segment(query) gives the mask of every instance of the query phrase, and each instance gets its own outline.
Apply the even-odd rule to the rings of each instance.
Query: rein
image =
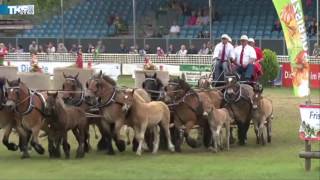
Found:
[[[117,90],[114,86],[113,88],[113,92],[109,99],[107,101],[99,103],[92,108],[100,108],[107,107],[112,104],[115,103],[119,104],[120,105],[124,105],[123,103],[116,101],[115,96],[116,98]]]

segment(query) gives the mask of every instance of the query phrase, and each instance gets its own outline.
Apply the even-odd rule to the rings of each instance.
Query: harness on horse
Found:
[[[28,90],[28,96],[24,99],[16,104],[15,112],[23,116],[27,115],[33,111],[33,109],[37,110],[42,115],[45,117],[46,117],[50,116],[48,115],[44,112],[44,110],[46,107],[47,106],[46,101],[42,94],[36,91],[29,89]],[[28,100],[29,98],[29,104],[27,110],[26,110],[22,112],[18,110],[18,105],[19,105]],[[41,102],[41,109],[35,106],[34,101],[34,96],[38,96]],[[18,87],[11,87],[7,89],[20,89],[19,85]]]
[[[201,102],[200,104],[200,99],[197,93],[192,90],[189,90],[189,91],[185,93],[183,97],[178,100],[178,102],[175,102],[171,104],[168,104],[169,109],[176,114],[181,123],[182,121],[183,123],[182,119],[178,113],[177,114],[176,107],[179,105],[183,104],[194,113],[195,113],[196,117],[198,118],[202,117],[203,113],[203,108]],[[186,102],[185,101],[188,96],[192,96],[190,95],[195,95],[199,103],[199,107],[198,105],[196,109],[195,109],[190,105]],[[180,85],[177,83],[169,83],[169,85]],[[177,90],[173,92],[177,92],[182,90]]]
[[[4,107],[3,98],[4,100],[5,96],[6,90],[4,86],[3,85],[1,91],[2,91],[0,99],[1,104],[0,102],[0,112]]]
[[[156,90],[146,89],[144,88],[146,92],[148,92],[150,95],[152,99],[152,94],[149,93],[159,94],[157,96],[157,98],[156,100],[161,100],[159,99],[163,98],[163,96],[164,92],[160,90]],[[157,83],[157,80],[154,78],[145,78],[145,81],[152,81],[156,83]]]
[[[85,101],[85,93],[84,93],[82,85],[74,78],[65,78],[66,80],[75,81],[77,84],[79,88],[80,86],[81,95],[79,100],[75,99],[77,100],[72,99],[71,102],[66,102],[66,104],[67,104],[79,107],[80,106],[81,106],[83,102],[84,102],[89,105],[89,103]]]
[[[122,106],[124,105],[124,104],[120,102],[115,99],[117,92],[117,90],[114,86],[113,88],[113,92],[109,99],[107,101],[103,102],[101,102],[101,98],[97,105],[93,106],[93,108],[100,108],[98,109],[105,107],[107,107],[114,103],[118,104]]]

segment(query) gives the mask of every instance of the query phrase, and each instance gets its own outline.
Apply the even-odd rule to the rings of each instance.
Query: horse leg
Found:
[[[144,139],[144,134],[146,130],[147,126],[146,124],[144,125],[140,125],[140,127],[135,126],[134,128],[135,132],[135,136],[139,144],[137,150],[136,154],[140,156],[142,153],[142,147]]]
[[[76,128],[72,130],[74,135],[75,136],[78,143],[77,153],[76,154],[76,158],[83,158],[85,153],[84,148],[84,138],[85,134],[83,129],[81,128]]]
[[[149,150],[151,151],[154,147],[153,145],[154,139],[155,138],[153,133],[153,129],[147,128],[145,133],[144,138],[146,140],[144,140]]]
[[[54,141],[54,137],[52,133],[48,133],[48,148],[49,156],[50,158],[54,158],[54,154],[56,149],[55,148]]]
[[[84,146],[84,149],[87,154],[91,149],[90,142],[90,135],[89,131],[90,127],[89,122],[86,126],[85,131],[85,139],[84,144],[85,142]]]
[[[256,144],[260,144],[260,141],[258,132],[259,124],[258,126],[258,121],[254,119],[253,121],[254,125],[254,129],[256,137]]]
[[[199,147],[201,144],[201,142],[199,145],[198,141],[192,138],[189,133],[192,128],[193,128],[194,124],[194,122],[192,121],[190,121],[186,123],[185,128],[184,137],[185,135],[186,141],[187,143],[190,147],[195,148]]]
[[[62,138],[60,134],[62,133],[59,133],[59,136],[55,138],[55,142],[54,140],[55,144],[55,150],[54,155],[56,158],[60,158],[61,156],[61,150],[60,149]]]
[[[203,142],[205,147],[208,148],[209,148],[212,143],[212,135],[209,125],[208,120],[204,121],[205,125],[204,123],[203,130]]]
[[[114,133],[115,131],[114,135],[115,134],[116,145],[119,151],[121,152],[125,151],[126,147],[126,144],[124,140],[120,139],[120,131],[123,124],[124,123],[119,123],[123,120],[117,120],[115,124]]]
[[[159,135],[160,131],[160,127],[157,125],[154,127],[153,128],[154,140],[153,145],[153,149],[152,153],[155,154],[158,152],[160,139]]]
[[[271,138],[272,124],[272,118],[269,117],[267,120],[267,142],[270,143],[271,143]]]
[[[70,148],[71,150],[70,145],[67,140],[67,132],[63,134],[62,139],[62,143],[63,149],[65,156],[66,159],[69,159],[70,157]]]
[[[230,149],[230,122],[229,120],[226,124],[226,146],[228,152]]]
[[[31,146],[35,149],[37,153],[41,154],[41,155],[45,153],[45,151],[41,144],[39,144],[38,135],[39,137],[40,128],[42,125],[42,123],[38,123],[40,124],[36,126],[37,127],[32,128],[31,141]]]
[[[170,117],[167,117],[167,122],[166,120],[162,120],[160,123],[160,124],[164,131],[166,137],[168,149],[172,152],[176,151],[175,150],[174,144],[173,146],[171,139],[170,126]]]
[[[100,121],[98,121],[96,125],[97,125],[98,128],[101,135],[101,137],[97,145],[97,149],[98,151],[107,150],[108,148],[108,144],[107,140],[108,141],[104,133],[104,130],[102,126]]]
[[[230,140],[229,138],[230,144],[234,144],[235,142],[235,138],[233,136],[233,126],[232,128],[230,124]]]
[[[18,133],[19,137],[19,146],[21,153],[22,151],[22,154],[21,158],[23,159],[28,158],[30,158],[30,156],[28,150],[28,144],[29,138],[27,132],[21,127],[23,126],[17,126],[16,129]]]
[[[181,145],[183,141],[183,137],[184,131],[182,128],[176,128],[174,129],[175,145],[175,151],[177,152],[181,152]]]
[[[5,127],[5,131],[3,137],[3,141],[2,139],[3,144],[7,147],[7,149],[12,151],[16,151],[18,150],[18,146],[14,143],[10,143],[9,141],[9,137],[11,133],[12,129],[12,126],[11,125],[7,125],[9,126]]]

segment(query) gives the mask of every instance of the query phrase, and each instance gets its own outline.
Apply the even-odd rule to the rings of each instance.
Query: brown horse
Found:
[[[102,70],[101,72],[95,75],[87,81],[86,85],[86,89],[85,98],[98,98],[99,101],[96,107],[100,109],[100,113],[103,117],[101,121],[101,124],[104,130],[104,133],[106,133],[108,138],[107,142],[108,150],[108,154],[114,154],[111,137],[114,138],[119,151],[125,151],[125,141],[119,139],[121,126],[124,124],[125,119],[125,115],[122,111],[122,103],[118,101],[119,95],[123,92],[116,88],[116,82],[108,76],[102,74]]]
[[[141,155],[142,151],[142,143],[144,142],[144,138],[147,128],[153,129],[154,140],[153,147],[153,153],[157,153],[159,147],[159,143],[160,139],[159,134],[160,130],[158,124],[162,126],[165,131],[166,138],[168,143],[169,150],[174,151],[174,147],[171,141],[170,128],[169,130],[170,122],[170,111],[166,104],[160,101],[145,102],[145,99],[138,94],[133,91],[123,94],[124,104],[123,108],[126,113],[130,111],[130,120],[126,123],[133,128],[135,132],[135,136],[139,143],[137,151],[137,155]]]
[[[56,149],[60,150],[61,140],[66,159],[70,157],[70,146],[68,142],[67,136],[67,132],[71,129],[79,145],[78,146],[76,158],[80,158],[84,157],[85,153],[84,149],[85,143],[85,134],[88,133],[87,122],[86,113],[82,108],[73,106],[66,106],[63,101],[62,98],[58,97],[58,92],[52,93],[48,92],[47,105],[45,111],[51,116],[48,119],[48,123],[50,127],[50,132],[52,133],[57,145]]]
[[[5,130],[2,141],[5,146],[6,146],[8,150],[15,151],[19,148],[18,147],[15,143],[9,142],[9,137],[13,128],[14,128],[16,124],[14,116],[14,112],[9,108],[5,106],[6,98],[5,96],[6,92],[5,85],[6,81],[5,78],[0,78],[0,129],[4,129]]]
[[[90,111],[91,108],[94,107],[94,102],[89,102],[88,99],[85,99],[84,94],[85,92],[83,87],[81,83],[78,78],[79,73],[74,76],[70,75],[66,75],[63,73],[64,78],[65,80],[62,85],[63,95],[63,99],[66,104],[73,106],[80,107],[86,111]],[[100,118],[88,118],[89,125],[90,124],[94,126],[97,125],[101,135],[101,138],[98,143],[97,148],[99,150],[104,150],[107,148],[105,135],[103,134],[103,130],[101,126]],[[86,140],[85,147],[86,153],[90,148],[90,142],[89,144],[90,135],[86,133]],[[91,99],[91,101],[94,101],[94,99]]]
[[[200,125],[200,127],[204,127],[204,125],[208,123],[203,118],[203,114],[204,112],[202,103],[199,96],[195,91],[191,89],[190,85],[182,79],[178,78],[179,79],[171,79],[168,84],[165,88],[166,95],[165,96],[165,101],[173,112],[173,115],[175,127],[175,141],[176,139],[175,145],[176,151],[181,152],[182,137],[183,133],[189,146],[194,147],[192,148],[198,147],[201,145],[198,141],[192,138],[189,134],[192,128],[196,125]],[[201,132],[199,137],[201,137]],[[199,131],[202,132],[202,130]]]
[[[44,110],[46,102],[46,95],[37,92],[29,89],[25,84],[18,79],[13,81],[7,81],[8,83],[7,100],[5,104],[15,110],[15,118],[17,118],[19,124],[16,129],[19,135],[21,142],[21,148],[23,153],[22,158],[30,157],[27,148],[28,142],[27,144],[28,139],[26,131],[31,131],[31,146],[40,154],[44,154],[45,150],[39,143],[38,137],[41,129],[45,131],[48,131],[48,126],[45,121],[45,115]]]
[[[247,136],[247,132],[249,128],[251,119],[252,117],[252,101],[253,93],[254,95],[253,89],[250,85],[244,84],[240,84],[239,77],[235,74],[227,74],[225,77],[226,85],[224,93],[225,105],[225,106],[231,113],[237,125],[238,129],[238,137],[239,143],[240,145],[244,145],[246,144]],[[230,135],[232,139],[232,130]]]
[[[269,99],[262,96],[260,92],[255,92],[254,97],[253,95],[253,100],[252,105],[253,103],[252,118],[253,122],[257,139],[257,144],[262,143],[262,145],[266,145],[266,141],[265,139],[267,135],[267,140],[270,144],[271,140],[271,127],[273,116],[273,108],[272,101]],[[265,134],[265,129],[266,127],[267,134]]]

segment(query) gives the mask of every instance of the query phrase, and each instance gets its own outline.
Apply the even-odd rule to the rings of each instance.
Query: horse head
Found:
[[[254,95],[252,99],[252,106],[253,110],[255,110],[259,108],[260,104],[260,102],[262,98],[261,92],[254,92]]]
[[[96,74],[89,79],[86,83],[86,88],[85,97],[86,101],[88,99],[97,98],[102,99],[109,96],[113,96],[112,95],[115,91],[116,83],[113,79],[108,76],[103,74],[101,70],[98,74]]]
[[[240,80],[239,76],[236,74],[226,74],[225,77],[225,90],[224,94],[225,98],[228,102],[236,100],[240,94],[240,84],[239,80]]]
[[[21,104],[27,100],[30,96],[29,93],[29,89],[25,86],[23,82],[22,83],[19,77],[17,80],[9,81],[7,79],[7,84],[8,84],[6,96],[7,96],[6,106],[8,106],[14,108],[17,104]]]
[[[157,100],[161,97],[163,86],[163,85],[162,81],[158,78],[157,77],[157,73],[156,73],[153,75],[147,75],[145,72],[145,79],[143,83],[142,84],[142,88],[146,90],[150,95],[153,100]]]
[[[177,101],[183,97],[187,92],[191,90],[191,88],[189,84],[184,80],[179,78],[175,79],[173,79],[169,80],[169,82],[167,86],[166,85],[164,89],[165,91],[165,102],[170,103]]]
[[[66,92],[63,93],[63,100],[67,103],[71,101],[75,98],[78,98],[79,93],[73,92],[78,90],[82,91],[83,89],[82,85],[78,78],[79,73],[78,73],[74,76],[70,75],[66,75],[63,73],[64,78],[65,80],[62,85],[62,90]],[[81,95],[82,97],[82,94]]]
[[[131,108],[133,104],[134,95],[135,91],[135,89],[127,89],[122,91],[123,92],[121,96],[118,97],[120,98],[116,99],[121,102],[122,104],[123,102],[122,110],[124,113],[128,113]]]
[[[53,115],[54,111],[55,113],[57,103],[58,93],[59,92],[47,92],[47,96],[48,96],[46,101],[47,105],[45,108],[45,113],[48,115]]]

